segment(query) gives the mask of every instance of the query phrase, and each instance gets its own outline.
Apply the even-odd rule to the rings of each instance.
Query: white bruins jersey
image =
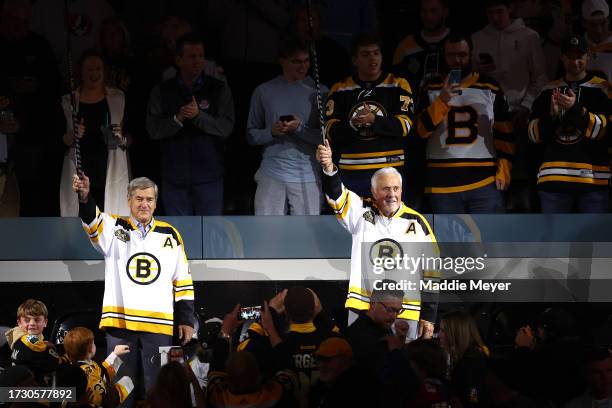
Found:
[[[169,335],[173,336],[175,302],[185,301],[193,303],[194,297],[193,283],[181,236],[176,229],[167,223],[156,220],[144,237],[131,219],[112,216],[102,212],[96,207],[96,215],[92,222],[83,226],[94,248],[105,256],[105,287],[100,328],[109,327]]]
[[[417,127],[418,134],[424,138],[428,138],[427,152],[428,184],[426,189],[427,193],[452,193],[472,190],[493,183],[497,175],[509,181],[511,166],[515,149],[512,131],[512,125],[507,102],[500,87],[492,78],[488,78],[474,72],[461,82],[461,94],[454,95],[447,105],[439,97],[443,84],[440,79],[430,82],[427,87],[428,105],[420,114]]]
[[[339,172],[331,176],[323,174],[323,185],[328,203],[333,209],[339,222],[352,236],[351,266],[349,288],[345,307],[356,310],[365,310],[369,308],[371,294],[373,289],[373,277],[388,278],[389,274],[381,275],[371,274],[374,257],[395,256],[402,253],[407,243],[416,243],[415,248],[419,248],[417,256],[423,255],[421,249],[437,254],[437,244],[429,223],[422,215],[403,204],[392,218],[385,217],[370,200],[365,200],[346,188],[340,181]],[[397,281],[406,279],[417,283],[416,290],[406,290],[402,305],[403,311],[397,316],[401,319],[434,321],[436,306],[431,300],[433,295],[437,298],[436,291],[419,291],[419,280],[439,280],[439,272],[418,270],[414,275],[403,269],[396,274],[401,279],[392,279]]]

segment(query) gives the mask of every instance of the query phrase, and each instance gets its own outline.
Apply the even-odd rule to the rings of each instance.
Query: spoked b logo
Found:
[[[395,240],[384,238],[373,243],[370,248],[369,257],[371,264],[375,266],[373,272],[376,274],[380,274],[387,270],[392,270],[397,268],[395,259],[399,257],[400,259],[403,258],[403,250],[400,244]],[[389,261],[385,262],[385,258],[394,259],[392,263]],[[388,266],[392,265],[392,267]]]
[[[156,281],[161,273],[161,266],[159,260],[152,254],[144,252],[134,254],[130,257],[127,263],[126,270],[128,277],[135,283],[142,285],[147,285]]]

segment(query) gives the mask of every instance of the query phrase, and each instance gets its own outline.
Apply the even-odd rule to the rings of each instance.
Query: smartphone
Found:
[[[461,70],[457,69],[453,69],[450,71],[449,78],[449,84],[460,84],[461,82],[462,77]]]
[[[182,348],[183,347],[177,346],[175,347],[171,347],[168,353],[168,361],[171,362],[178,362],[182,364],[184,363],[184,352]]]
[[[261,306],[251,306],[249,307],[241,307],[239,311],[239,316],[238,316],[240,320],[260,320],[261,316]]]
[[[283,115],[278,119],[282,122],[289,122],[295,119],[293,115]]]

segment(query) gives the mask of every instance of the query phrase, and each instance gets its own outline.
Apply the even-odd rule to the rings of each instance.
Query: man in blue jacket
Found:
[[[177,41],[176,63],[179,72],[175,78],[170,79],[155,87],[150,96],[147,114],[147,129],[152,138],[161,141],[161,160],[162,196],[167,215],[221,215],[223,202],[223,176],[224,170],[223,159],[224,141],[231,133],[234,123],[234,107],[231,92],[226,83],[202,73],[205,59],[203,42],[195,36],[187,35]]]

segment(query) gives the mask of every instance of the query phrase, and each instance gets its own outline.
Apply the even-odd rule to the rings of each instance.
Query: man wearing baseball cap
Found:
[[[586,71],[588,60],[588,45],[584,37],[571,36],[561,41],[561,61],[566,73],[563,77],[548,84],[535,101],[528,128],[529,140],[542,146],[543,158],[538,174],[538,189],[543,213],[568,213],[574,210],[583,213],[603,213],[609,211],[609,196],[610,166],[608,160],[608,141],[606,132],[612,111],[611,90],[607,80]]]
[[[587,70],[600,71],[606,75],[606,79],[612,80],[612,36],[609,30],[609,7],[606,0],[584,0],[582,6],[582,21],[586,32],[585,37],[589,46],[589,61],[587,65]]]
[[[377,401],[373,396],[376,390],[372,389],[372,383],[368,372],[353,365],[353,353],[352,348],[348,341],[339,337],[330,337],[322,342],[314,354],[317,359],[320,372],[320,384],[311,390],[311,406],[326,407],[334,407],[345,406],[353,408],[358,407],[370,407],[377,406]]]

